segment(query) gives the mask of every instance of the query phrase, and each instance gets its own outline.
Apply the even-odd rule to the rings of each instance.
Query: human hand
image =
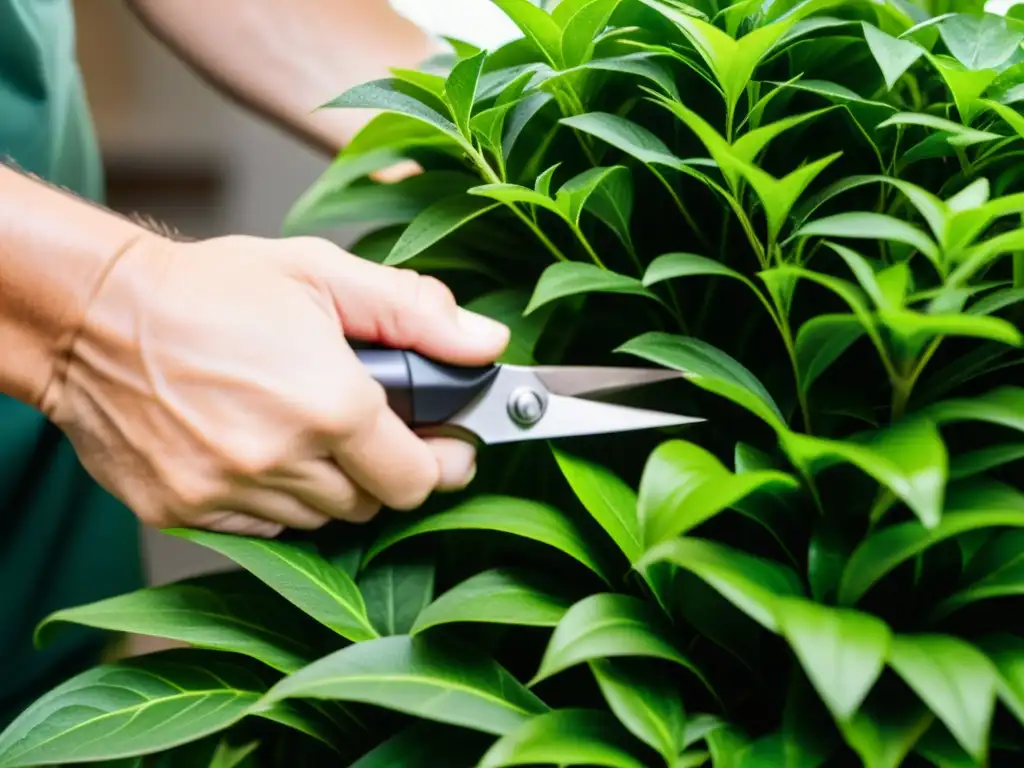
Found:
[[[420,439],[387,406],[385,392],[367,373],[344,337],[408,349],[451,364],[479,365],[494,362],[508,343],[508,328],[459,308],[447,288],[432,278],[367,262],[315,237],[273,240],[236,236],[178,244],[147,234],[120,256],[93,295],[67,359],[44,394],[42,408],[69,437],[87,470],[146,523],[158,527],[187,526],[272,538],[285,528],[316,529],[333,518],[359,522],[371,519],[383,505],[403,511],[417,507],[434,491],[464,488],[476,468],[474,447],[452,439]]]

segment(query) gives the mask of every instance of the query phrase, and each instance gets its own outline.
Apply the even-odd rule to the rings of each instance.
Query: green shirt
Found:
[[[34,626],[52,611],[105,598],[137,588],[142,583],[139,556],[139,534],[134,516],[96,485],[79,464],[69,442],[37,412],[0,395],[0,728],[40,694],[96,661],[102,639],[97,633],[75,629],[60,632],[42,652],[33,647]],[[101,200],[103,187],[100,159],[75,54],[74,21],[70,0],[0,0],[0,157],[90,199]]]

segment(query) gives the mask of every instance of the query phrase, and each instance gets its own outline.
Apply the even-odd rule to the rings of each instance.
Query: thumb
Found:
[[[420,275],[411,270],[383,266],[343,252],[333,257],[331,271],[325,277],[347,337],[399,349],[409,349],[439,361],[459,365],[484,365],[492,362],[502,354],[509,342],[510,332],[505,325],[459,307],[451,291],[436,278]]]

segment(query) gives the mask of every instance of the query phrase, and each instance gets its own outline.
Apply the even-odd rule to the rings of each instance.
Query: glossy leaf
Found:
[[[426,606],[431,603],[434,595],[435,567],[427,558],[421,556],[398,559],[377,559],[359,575],[358,585],[368,607],[368,613],[372,623],[380,635],[396,635],[407,634]]]
[[[489,0],[501,9],[536,46],[539,51],[543,53],[552,66],[559,67],[562,61],[561,51],[562,31],[550,15],[529,0]]]
[[[795,489],[800,486],[792,476],[773,470],[750,471],[734,475],[712,454],[695,444],[677,440],[662,444],[650,457],[645,467],[639,490],[638,509],[645,547],[649,547],[687,532],[750,495],[761,490]]]
[[[1010,386],[999,388],[969,399],[950,400],[936,404],[927,410],[928,417],[940,424],[948,424],[967,421],[976,421],[1024,432],[1024,389]]]
[[[1009,530],[1000,532],[978,550],[970,561],[961,583],[962,587],[937,605],[932,612],[933,617],[943,617],[967,605],[982,600],[1024,594],[1024,531]]]
[[[637,565],[639,571],[657,563],[668,563],[694,573],[742,611],[770,631],[779,631],[774,609],[779,596],[799,596],[803,592],[800,580],[793,571],[776,563],[706,540],[687,537],[664,542],[648,551]]]
[[[594,112],[562,119],[561,123],[571,128],[596,137],[648,165],[662,165],[679,169],[683,162],[673,155],[666,144],[648,129],[617,115],[598,112]]]
[[[568,261],[551,264],[543,273],[538,281],[529,305],[526,310],[527,315],[549,303],[568,297],[591,293],[629,294],[647,298],[654,298],[639,279],[616,273],[598,266],[581,262]]]
[[[450,589],[420,611],[410,633],[417,634],[436,626],[461,622],[506,624],[520,626],[555,627],[572,604],[571,600],[535,573],[520,568],[498,568],[476,574]]]
[[[935,528],[941,519],[948,472],[948,453],[935,425],[924,419],[909,419],[871,436],[870,440],[859,442],[826,440],[793,433],[784,434],[783,443],[787,453],[794,462],[813,471],[829,466],[837,460],[853,464],[890,490],[910,508],[927,528]]]
[[[995,667],[984,654],[966,642],[948,636],[932,635],[903,636],[898,634],[893,640],[888,662],[902,678],[935,713],[969,754],[977,761],[984,762],[988,754],[988,733],[995,706],[997,679]]]
[[[1024,34],[1011,28],[1003,16],[989,13],[977,16],[958,14],[944,20],[937,27],[946,46],[955,58],[969,70],[996,69],[1014,54],[1024,40]]]
[[[911,558],[940,542],[968,532],[998,526],[1024,528],[1024,496],[1014,489],[994,482],[972,484],[950,493],[941,521],[936,527],[929,529],[915,521],[893,525],[867,537],[852,554],[844,571],[839,592],[839,602],[851,605],[885,575]]]
[[[924,50],[913,41],[901,39],[889,35],[870,24],[864,22],[863,27],[865,39],[875,60],[882,72],[888,89],[892,90],[903,75],[923,54]]]
[[[638,513],[636,493],[616,475],[599,465],[571,455],[558,449],[553,449],[555,458],[561,471],[577,497],[590,514],[611,537],[630,561],[635,561],[642,551],[642,529]]]
[[[326,103],[323,108],[353,108],[378,110],[406,115],[433,127],[461,142],[462,137],[457,126],[449,119],[421,101],[409,95],[397,87],[395,79],[387,78],[361,84],[348,90],[340,96]]]
[[[476,97],[478,85],[486,54],[482,51],[474,55],[460,60],[453,68],[444,84],[444,95],[453,115],[456,124],[464,136],[470,136],[470,121]]]
[[[878,239],[910,245],[935,263],[939,262],[939,251],[937,246],[924,232],[901,220],[882,214],[862,212],[853,212],[837,214],[807,223],[795,235],[805,237],[811,236]]]
[[[415,536],[431,533],[461,530],[485,530],[505,533],[533,540],[560,550],[605,578],[600,561],[600,555],[571,521],[552,507],[523,499],[498,496],[478,496],[446,511],[428,516],[404,517],[375,541],[364,557],[364,567],[380,554],[395,544]]]
[[[497,735],[507,734],[547,708],[542,702],[492,659],[468,647],[457,646],[450,640],[442,644],[423,637],[392,636],[353,645],[318,660],[273,686],[262,700],[267,703],[295,698],[335,700],[366,703],[427,719]]]
[[[399,239],[385,261],[386,265],[398,265],[408,261],[471,221],[498,207],[497,203],[468,194],[443,198],[419,213]]]
[[[631,748],[629,736],[608,713],[595,710],[561,709],[538,716],[498,740],[481,759],[478,768],[498,768],[555,763],[562,766],[586,765],[613,768],[644,768],[645,764]]]
[[[806,392],[819,377],[823,374],[857,341],[865,335],[865,327],[855,315],[820,315],[805,323],[797,333],[796,348],[801,387]]]
[[[183,745],[224,730],[254,711],[267,687],[266,673],[254,666],[228,656],[190,649],[177,649],[95,667],[75,676],[43,695],[21,713],[0,736],[0,765],[7,767],[57,765],[87,761],[110,760],[151,754]]]
[[[746,282],[746,278],[739,273],[723,265],[719,261],[695,254],[687,253],[669,253],[655,258],[648,266],[643,278],[643,284],[648,287],[670,280],[686,277],[711,275],[728,277]]]
[[[683,750],[687,720],[684,704],[677,685],[652,664],[634,659],[606,659],[590,661],[590,666],[604,698],[620,722],[635,736],[659,752],[669,764]]]
[[[777,429],[784,428],[785,421],[779,408],[762,383],[736,360],[707,343],[695,338],[652,332],[633,339],[617,350],[684,373],[688,381],[702,388],[726,398],[755,414]]]
[[[643,657],[668,660],[682,665],[702,677],[699,671],[688,657],[676,647],[669,625],[654,604],[627,595],[610,593],[597,593],[573,605],[562,618],[551,636],[538,670],[530,684],[532,686],[573,666],[596,659],[620,657]]]
[[[378,636],[369,620],[363,596],[349,575],[311,549],[287,543],[190,529],[175,529],[166,532],[217,552],[232,560],[306,613],[347,639],[357,642]]]
[[[187,643],[198,648],[238,653],[258,660],[279,671],[289,672],[299,669],[320,653],[299,630],[305,617],[246,573],[229,573],[198,577],[175,583],[138,590],[84,605],[60,610],[49,615],[37,629],[37,642],[46,643],[59,629],[59,624],[73,624],[116,632],[136,633]]]
[[[781,632],[789,642],[818,693],[838,721],[846,721],[853,717],[883,671],[892,638],[890,630],[884,622],[868,614],[828,607],[804,600],[786,599],[778,602],[775,613]]]
[[[490,738],[477,732],[455,727],[440,725],[434,722],[419,721],[387,739],[347,768],[434,768],[442,764],[449,768],[476,768],[480,758],[487,748]]]
[[[561,38],[561,51],[563,67],[574,67],[584,63],[590,59],[594,50],[594,42],[599,33],[604,29],[620,0],[593,0],[584,5],[565,23]]]

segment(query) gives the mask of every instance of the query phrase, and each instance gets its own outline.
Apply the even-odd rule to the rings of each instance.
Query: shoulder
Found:
[[[437,37],[452,37],[485,48],[492,49],[520,36],[519,30],[491,0],[421,0],[388,0],[395,11],[417,25],[430,35]]]

